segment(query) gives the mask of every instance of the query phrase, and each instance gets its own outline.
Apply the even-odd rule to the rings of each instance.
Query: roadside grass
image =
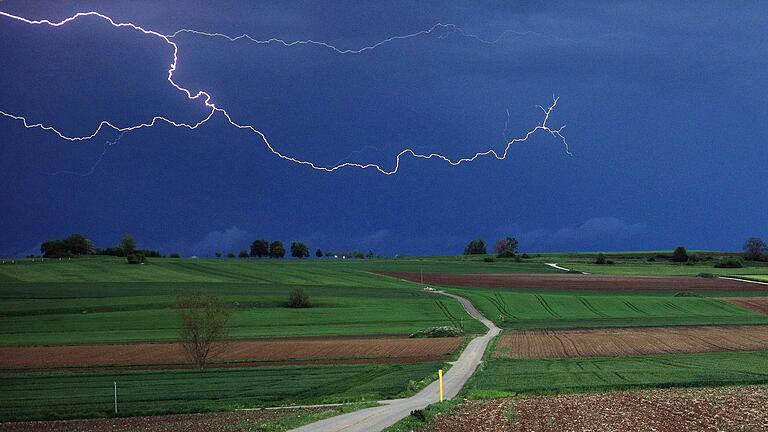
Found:
[[[487,317],[501,327],[508,329],[539,329],[687,325],[762,324],[768,323],[768,316],[715,299],[699,297],[675,297],[673,293],[654,295],[626,292],[612,294],[585,292],[556,293],[477,288],[473,289],[462,288],[450,290],[468,298]]]
[[[759,384],[768,383],[768,352],[720,352],[719,353],[587,358],[518,360],[493,358],[486,361],[483,368],[473,376],[465,387],[466,394],[473,398],[487,398],[508,397],[520,394],[549,394],[573,392],[675,387],[714,386],[740,384]]]
[[[254,432],[282,432],[325,419],[366,408],[377,406],[377,403],[356,403],[347,405],[327,407],[321,411],[299,414],[262,423],[254,427],[246,429]],[[243,425],[245,428],[251,424]]]
[[[231,410],[258,407],[349,402],[367,402],[409,396],[417,390],[408,388],[408,383],[431,380],[437,369],[445,366],[440,361],[407,364],[287,366],[271,366],[249,369],[210,369],[203,372],[188,370],[68,372],[0,375],[0,421],[109,417],[113,415],[113,382],[118,382],[119,416],[130,416]]]
[[[395,424],[383,430],[382,432],[411,432],[416,429],[427,426],[437,415],[450,415],[454,408],[465,401],[460,398],[457,398],[432,404],[425,408],[406,417]]]
[[[759,275],[745,274],[742,274],[738,275],[734,275],[734,277],[742,279],[755,281],[762,282],[768,282],[768,275]]]

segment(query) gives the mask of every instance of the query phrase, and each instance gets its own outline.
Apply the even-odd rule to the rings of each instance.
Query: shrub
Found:
[[[130,254],[126,257],[128,264],[141,264],[145,262],[145,256],[142,254]]]
[[[689,257],[686,250],[683,246],[678,246],[674,251],[672,256],[671,259],[673,262],[687,262],[689,259]]]
[[[420,330],[408,336],[411,338],[430,338],[449,337],[453,337],[460,336],[463,332],[462,330],[456,327],[448,326],[442,326],[438,327],[432,327]]]
[[[295,308],[311,308],[312,306],[309,296],[305,292],[302,288],[295,288],[290,292],[289,296],[288,307]]]
[[[605,263],[609,265],[613,265],[616,263],[612,260],[606,260],[606,262]]]
[[[694,292],[679,292],[675,294],[674,297],[701,297],[700,295]]]
[[[652,256],[651,256],[646,260],[649,262],[654,262],[656,261],[656,257]]]
[[[169,255],[170,258],[181,258],[180,254],[175,252]],[[218,253],[217,253],[218,255],[216,256],[220,256],[222,254]]]
[[[606,264],[606,259],[604,254],[603,253],[599,253],[596,258],[595,263],[601,265]]]
[[[719,261],[718,263],[714,264],[715,269],[716,268],[742,268],[743,264],[741,260],[732,258],[727,258]]]
[[[527,254],[527,253],[523,253],[521,257],[524,259],[527,259],[531,257]]]
[[[697,274],[697,277],[706,278],[715,278],[717,277],[715,274],[703,272]]]
[[[492,263],[496,261],[496,258],[491,256],[484,258],[484,262]]]

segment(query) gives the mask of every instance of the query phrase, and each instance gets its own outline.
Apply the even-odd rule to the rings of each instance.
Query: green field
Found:
[[[57,418],[82,418],[111,416],[113,408],[113,382],[119,382],[119,415],[139,415],[227,410],[250,407],[357,401],[372,401],[409,395],[427,380],[432,380],[438,369],[444,366],[439,361],[407,364],[362,365],[277,366],[246,369],[215,369],[202,372],[188,370],[158,371],[60,373],[0,375],[0,421],[11,420]]]
[[[484,289],[454,289],[453,291],[467,298],[487,317],[491,319],[501,327],[509,329],[613,327],[681,325],[730,324],[768,324],[768,316],[739,307],[716,299],[695,297],[675,297],[674,293],[650,295],[643,293],[624,292],[609,294],[591,292],[561,293]]]
[[[500,359],[488,359],[482,370],[473,377],[465,388],[470,394],[478,397],[491,396],[495,397],[516,394],[538,394],[580,391],[595,391],[620,389],[683,386],[711,386],[715,385],[768,383],[768,352],[725,352],[713,353],[624,357],[522,360]]]
[[[592,266],[613,274],[695,274],[713,270],[705,265],[683,266],[666,262],[644,263],[629,257],[616,258],[615,266],[594,266],[591,254],[547,254],[516,262],[509,260],[485,262],[482,257],[440,257],[361,260],[272,260],[152,259],[145,265],[127,265],[123,259],[98,257],[0,264],[0,345],[59,344],[175,340],[180,322],[173,307],[179,295],[195,293],[219,295],[234,311],[230,329],[234,338],[371,335],[402,335],[436,325],[463,325],[468,334],[485,331],[455,300],[423,292],[419,284],[372,274],[376,271],[443,273],[559,273],[544,263],[551,262],[590,271]],[[435,361],[416,364],[272,366],[243,369],[214,369],[201,373],[189,370],[47,372],[30,374],[5,372],[0,377],[0,419],[28,419],[109,416],[112,408],[112,381],[120,382],[121,415],[226,410],[243,407],[382,399],[405,395],[442,365]],[[768,317],[709,297],[721,293],[706,293],[706,297],[678,297],[673,293],[510,290],[448,287],[471,300],[487,316],[507,329],[768,323]],[[491,392],[551,392],[590,389],[766,382],[767,353],[720,353],[665,356],[548,360],[490,359],[470,383],[470,394],[482,395]],[[297,286],[306,290],[315,306],[309,309],[287,309],[288,292]],[[757,279],[768,276],[768,265],[736,269]],[[728,296],[755,295],[755,289],[745,284],[745,292],[727,292]]]

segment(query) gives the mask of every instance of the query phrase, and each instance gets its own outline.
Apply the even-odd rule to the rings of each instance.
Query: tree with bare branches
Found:
[[[225,349],[229,334],[228,324],[232,314],[231,310],[216,296],[197,295],[180,297],[177,302],[177,310],[181,319],[180,342],[189,361],[199,369],[203,370],[208,360],[219,354]]]

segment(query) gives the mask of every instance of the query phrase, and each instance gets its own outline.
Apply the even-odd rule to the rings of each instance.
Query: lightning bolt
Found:
[[[374,163],[345,162],[330,166],[323,166],[310,161],[281,153],[271,143],[265,134],[251,125],[237,122],[229,111],[213,103],[209,92],[201,90],[196,93],[174,82],[174,73],[177,69],[179,48],[173,39],[184,32],[200,36],[224,38],[230,41],[246,40],[261,44],[279,44],[289,47],[300,45],[315,45],[330,49],[339,54],[361,54],[392,42],[438,33],[441,38],[453,32],[477,40],[482,43],[496,44],[505,34],[494,40],[486,40],[469,33],[452,24],[437,23],[428,29],[409,34],[389,37],[374,44],[355,49],[342,49],[328,43],[311,39],[291,41],[275,38],[259,40],[245,34],[234,37],[224,34],[185,29],[179,30],[172,34],[166,35],[129,22],[117,22],[110,17],[95,11],[81,12],[56,22],[47,19],[33,20],[1,11],[0,16],[31,25],[45,25],[53,27],[60,27],[83,17],[98,17],[116,28],[129,28],[161,39],[172,48],[173,57],[167,72],[167,82],[192,101],[201,101],[208,110],[208,114],[195,123],[178,122],[163,116],[155,116],[149,121],[128,126],[119,126],[103,119],[91,134],[80,136],[69,136],[52,126],[41,123],[31,123],[25,117],[0,110],[3,116],[19,121],[28,129],[39,129],[50,132],[67,141],[84,141],[92,139],[105,129],[112,129],[122,137],[125,133],[165,123],[178,128],[196,129],[205,124],[217,114],[222,115],[232,127],[249,131],[259,137],[271,153],[281,159],[324,172],[332,172],[345,168],[373,169],[385,175],[393,175],[399,171],[402,158],[408,156],[418,159],[439,159],[453,166],[473,161],[481,157],[492,156],[499,160],[506,159],[510,149],[514,144],[528,140],[532,135],[539,131],[547,133],[562,143],[567,154],[571,155],[568,143],[562,132],[565,127],[553,128],[549,126],[549,119],[556,107],[559,99],[553,96],[552,102],[546,107],[540,107],[544,114],[543,121],[518,138],[506,139],[506,145],[501,153],[491,149],[478,152],[470,156],[453,159],[438,153],[419,153],[409,148],[400,151],[394,158],[394,167],[389,170]],[[106,143],[105,149],[98,161],[102,159],[108,148],[118,141]],[[536,34],[530,31],[516,34]]]

